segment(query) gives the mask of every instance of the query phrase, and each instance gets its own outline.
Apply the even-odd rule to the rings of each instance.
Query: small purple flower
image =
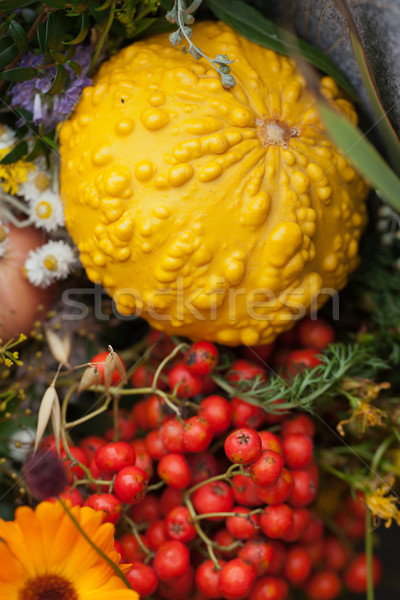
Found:
[[[35,78],[25,81],[18,82],[10,89],[11,102],[12,106],[25,109],[33,114],[33,120],[36,125],[44,124],[46,130],[51,130],[70,113],[79,99],[83,89],[91,84],[92,80],[88,76],[91,60],[91,46],[77,46],[73,60],[81,66],[81,74],[77,75],[69,66],[65,65],[69,78],[65,88],[62,92],[54,96],[45,95],[50,88],[56,73],[56,67],[40,68],[44,57],[31,52],[23,56],[20,62],[19,67],[34,67],[40,69],[40,74]]]

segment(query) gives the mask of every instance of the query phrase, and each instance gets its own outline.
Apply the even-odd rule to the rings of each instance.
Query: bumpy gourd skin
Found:
[[[231,69],[237,83],[230,92],[223,89],[219,75],[203,60],[198,61],[170,46],[167,34],[155,36],[126,48],[101,67],[93,87],[87,87],[72,117],[61,129],[61,188],[68,230],[77,244],[89,278],[104,285],[123,314],[139,313],[158,329],[192,338],[211,339],[228,345],[269,343],[312,303],[322,304],[331,293],[344,287],[349,273],[358,265],[358,242],[366,220],[365,200],[368,187],[326,136],[315,101],[294,61],[243,39],[225,24],[207,22],[194,27],[194,41],[209,57],[224,53],[235,61]],[[331,78],[321,79],[321,90],[332,103],[353,122],[357,121],[356,112]]]

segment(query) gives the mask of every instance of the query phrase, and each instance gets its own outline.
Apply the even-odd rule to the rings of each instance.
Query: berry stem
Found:
[[[202,529],[197,520],[198,516],[190,499],[185,495],[185,502],[192,520],[194,526],[199,537],[205,544],[209,555],[215,566],[217,570],[221,569],[218,559],[215,554],[213,546],[214,546],[214,542],[208,537]]]
[[[373,570],[373,542],[371,518],[371,514],[369,509],[367,508],[366,512],[365,533],[365,546],[367,569],[367,600],[374,600],[375,596],[374,593]]]
[[[225,473],[218,475],[212,477],[193,486],[186,491],[186,495],[189,496],[195,492],[196,490],[200,488],[206,484],[222,480],[227,480],[237,474],[242,474],[242,469],[236,464],[234,464],[229,467]],[[236,468],[238,470],[235,472]]]
[[[171,353],[161,361],[154,375],[152,386],[152,393],[157,392],[157,385],[159,377],[165,366],[181,351],[185,348],[187,348],[190,346],[186,343],[181,343],[177,345]]]

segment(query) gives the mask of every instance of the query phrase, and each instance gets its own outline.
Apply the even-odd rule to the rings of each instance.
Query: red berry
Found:
[[[261,452],[261,438],[255,430],[243,427],[234,431],[226,438],[224,446],[225,452],[228,458],[233,462],[239,464],[249,464],[255,461],[259,456]]]
[[[262,450],[272,450],[282,455],[282,447],[280,439],[274,434],[268,431],[264,430],[258,432],[260,436],[262,443]]]
[[[147,530],[146,535],[147,544],[151,550],[155,551],[163,544],[168,541],[168,537],[165,525],[165,520],[161,519],[155,521],[149,526]]]
[[[131,442],[131,446],[134,451],[136,456],[135,465],[145,470],[150,480],[153,474],[153,463],[152,458],[147,450],[145,440],[143,439],[136,439]]]
[[[280,504],[276,505],[272,505],[265,508],[260,518],[260,524],[263,531],[268,538],[277,539],[285,535],[291,528],[293,524],[293,513],[291,508],[285,504]]]
[[[51,497],[45,500],[53,503],[57,502],[59,496],[60,499],[67,500],[71,503],[71,506],[83,506],[83,500],[82,495],[77,488],[72,489],[70,485],[64,491],[60,493],[58,497],[57,496]]]
[[[131,411],[132,416],[139,429],[145,431],[151,428],[147,420],[147,399],[143,399],[135,403]]]
[[[295,470],[291,472],[293,480],[293,486],[289,495],[288,502],[291,506],[299,508],[305,507],[312,503],[315,498],[317,491],[317,486],[311,475],[305,470]]]
[[[188,509],[186,506],[179,506],[172,509],[168,514],[165,520],[165,525],[167,534],[170,538],[178,540],[182,542],[189,542],[196,538],[197,533]]]
[[[120,541],[114,539],[114,549],[120,556],[119,564],[120,563],[126,563],[125,551]]]
[[[235,558],[225,564],[221,569],[219,585],[222,597],[227,600],[243,600],[247,597],[256,578],[256,572],[254,566],[240,558]]]
[[[160,433],[159,429],[154,429],[149,432],[145,438],[145,443],[147,451],[152,459],[158,460],[165,456],[168,452],[163,443],[161,439]]]
[[[205,398],[201,401],[198,412],[198,416],[205,418],[210,425],[214,434],[218,435],[228,430],[230,426],[232,410],[231,405],[227,399],[217,395],[213,395]]]
[[[114,486],[115,494],[123,503],[130,504],[136,504],[142,500],[146,492],[148,484],[148,474],[142,469],[133,464],[125,467],[118,472],[115,479]]]
[[[84,452],[89,463],[95,454],[98,449],[106,444],[106,440],[98,436],[91,435],[85,437],[80,441],[79,446]]]
[[[95,454],[95,460],[98,467],[103,473],[114,473],[129,465],[134,465],[136,457],[132,446],[126,442],[121,441],[119,442],[113,442],[100,447]]]
[[[306,529],[302,536],[302,542],[311,543],[321,539],[324,533],[324,523],[321,517],[313,510],[309,510],[309,521],[307,525]]]
[[[293,434],[288,436],[284,439],[282,444],[283,454],[287,467],[291,469],[301,469],[306,467],[311,461],[313,457],[313,443],[311,438],[307,436],[299,434]]]
[[[166,487],[162,492],[160,498],[160,509],[163,516],[166,516],[171,510],[177,506],[180,506],[183,502],[183,494],[181,490],[176,488]]]
[[[321,360],[317,357],[320,355],[320,350],[313,348],[305,348],[307,349],[296,350],[291,352],[287,358],[287,366],[289,371],[293,376],[304,371],[304,369],[312,369],[321,364],[322,364]]]
[[[104,384],[104,377],[105,363],[106,359],[109,354],[108,350],[95,355],[89,362],[91,364],[96,366],[100,373],[102,377],[102,381]],[[111,381],[111,385],[114,386],[121,382],[121,378],[118,373],[115,369]],[[120,358],[126,370],[125,362]]]
[[[230,532],[229,532],[224,528],[220,529],[214,534],[213,539],[218,545],[216,551],[217,556],[221,556],[228,559],[235,558],[237,550],[235,549],[227,550],[223,548],[228,548],[237,541]]]
[[[234,397],[231,401],[232,414],[231,417],[233,427],[246,427],[256,429],[260,428],[265,421],[265,412],[263,408],[251,404],[243,400],[238,397]]]
[[[135,388],[152,387],[154,379],[155,374],[155,370],[153,366],[149,363],[143,363],[136,367],[131,376],[130,381],[131,385]],[[157,381],[157,388],[161,390],[165,390],[167,386],[166,383],[162,377],[159,377]]]
[[[355,492],[355,497],[349,496],[347,500],[347,505],[351,513],[357,518],[361,519],[365,519],[366,511],[367,510],[364,493],[359,490]]]
[[[313,319],[309,318],[301,321],[298,326],[298,334],[300,343],[306,347],[312,347],[321,350],[325,349],[329,344],[333,343],[335,336],[335,331],[333,327],[325,321],[321,319]]]
[[[293,480],[290,471],[284,467],[274,485],[264,487],[259,485],[257,489],[259,498],[266,504],[283,504],[288,498],[293,484]]]
[[[313,438],[315,434],[315,429],[313,421],[307,416],[303,414],[299,414],[289,419],[285,419],[282,423],[281,430],[281,435],[283,439],[291,435],[299,434],[308,436],[311,438]]]
[[[227,379],[229,383],[237,383],[243,381],[256,379],[258,377],[260,381],[266,381],[267,378],[266,369],[250,361],[242,359],[236,359],[231,366],[227,374]]]
[[[69,446],[69,453],[73,456],[73,460],[69,460],[67,457],[67,454],[64,448],[61,448],[60,453],[60,458],[64,460],[64,465],[68,478],[71,483],[74,481],[74,477],[81,479],[86,476],[84,471],[79,464],[74,464],[77,462],[82,464],[87,467],[88,465],[88,460],[85,453],[81,448],[74,446]]]
[[[215,368],[218,362],[218,351],[216,347],[213,343],[206,341],[200,341],[192,344],[186,353],[184,359],[191,372],[198,376],[203,376],[212,372]]]
[[[163,399],[157,395],[154,394],[149,397],[146,402],[146,420],[149,428],[154,428],[159,427],[163,419],[164,415],[163,408],[164,410],[165,403]]]
[[[226,528],[232,535],[234,537],[238,539],[247,540],[255,536],[259,527],[259,518],[258,514],[255,514],[248,516],[251,511],[245,507],[237,506],[232,508],[232,512],[237,514],[226,518]],[[242,514],[247,516],[238,516]]]
[[[162,442],[167,450],[171,452],[185,453],[185,447],[183,441],[183,424],[179,420],[175,418],[171,418],[162,423],[160,430],[160,435]]]
[[[119,407],[118,413],[117,424],[117,439],[125,441],[129,441],[133,439],[136,433],[137,429],[136,423],[133,416],[132,412],[127,411]],[[114,428],[111,428],[106,431],[105,437],[106,435],[107,440],[112,441],[115,439],[115,433]],[[111,417],[113,413],[109,413]]]
[[[291,528],[281,539],[287,542],[293,542],[299,540],[305,531],[309,522],[310,518],[310,514],[308,510],[304,508],[293,508],[293,524]]]
[[[255,462],[253,463],[249,469],[250,476],[256,485],[265,486],[275,485],[282,471],[284,464],[283,456],[271,450],[267,450],[262,452]]]
[[[194,581],[194,568],[189,564],[188,568],[183,575],[174,579],[166,581],[160,581],[157,591],[157,595],[166,600],[187,600],[193,596],[191,594]]]
[[[217,460],[214,455],[208,452],[200,452],[202,453],[188,454],[186,458],[191,474],[191,485],[195,485],[218,474],[219,472],[219,468]]]
[[[237,474],[232,479],[232,492],[235,500],[238,504],[251,507],[259,506],[262,504],[262,500],[258,494],[259,486],[256,485],[251,478],[247,476],[242,474]]]
[[[288,547],[281,542],[277,540],[269,540],[273,548],[273,556],[270,564],[267,571],[270,574],[276,575],[280,573],[282,569],[285,562],[286,556],[286,548]]]
[[[323,557],[326,567],[331,570],[340,571],[348,565],[350,560],[350,553],[348,548],[338,537],[330,536],[323,541]]]
[[[88,497],[86,501],[84,502],[84,506],[88,506],[92,508],[97,511],[103,511],[105,515],[102,522],[109,522],[115,524],[117,523],[121,516],[123,511],[123,507],[120,500],[116,496],[112,494],[94,494]]]
[[[160,518],[160,503],[159,499],[155,494],[149,493],[139,503],[132,506],[129,512],[130,517],[136,524],[146,523],[150,524]]]
[[[179,489],[184,489],[189,485],[191,478],[190,470],[186,461],[181,454],[173,453],[168,453],[160,459],[157,470],[159,476],[165,483],[171,487]]]
[[[134,561],[138,561],[143,562],[146,557],[146,553],[144,551],[141,547],[136,537],[133,533],[126,533],[119,539],[122,545],[124,550],[126,561],[129,563],[133,563]],[[141,540],[146,548],[146,539],[141,535],[140,536]]]
[[[350,540],[359,540],[364,537],[365,533],[365,519],[361,519],[355,516],[346,508],[344,508],[335,515],[334,519],[339,528],[341,529]]]
[[[287,584],[283,579],[279,579],[274,577],[266,576],[257,580],[254,585],[248,598],[250,600],[285,600],[288,594],[288,588]]]
[[[367,562],[365,553],[360,553],[355,557],[346,571],[344,577],[345,583],[349,590],[356,593],[361,593],[366,591],[367,587]],[[382,571],[382,567],[380,561],[373,555],[372,566],[372,575],[374,587],[379,583]]]
[[[284,571],[285,576],[289,582],[296,585],[304,582],[309,576],[311,569],[311,561],[307,550],[300,546],[294,546],[290,547],[286,556]]]
[[[200,514],[226,512],[230,512],[233,506],[233,495],[229,485],[222,481],[215,481],[217,482],[206,483],[193,492],[192,501],[196,510]],[[209,517],[209,520],[216,521],[224,519],[224,517]]]
[[[334,600],[340,593],[341,589],[341,585],[339,577],[334,571],[325,570],[314,574],[308,582],[306,588],[307,594],[311,600]]]
[[[183,575],[189,566],[190,556],[187,546],[181,542],[176,540],[171,540],[166,542],[157,549],[153,564],[154,569],[159,578],[164,581],[172,580]]]
[[[213,599],[218,599],[222,597],[219,587],[220,574],[220,570],[217,569],[212,560],[206,560],[197,568],[195,579],[197,588],[208,598]],[[221,569],[226,564],[224,560],[219,562]]]
[[[183,434],[183,443],[184,447],[187,452],[201,452],[207,448],[211,442],[213,435],[212,429],[207,420],[198,416],[194,416],[184,421]]]
[[[140,596],[140,598],[146,598],[156,591],[158,584],[158,579],[154,570],[149,566],[138,561],[134,561],[131,566],[130,570],[125,575],[131,586]]]
[[[271,563],[274,553],[274,549],[271,543],[261,538],[253,538],[246,542],[246,543],[238,552],[238,557],[252,564],[255,568],[257,576],[259,577],[265,574]]]
[[[168,376],[169,386],[172,392],[173,390],[179,398],[189,398],[195,396],[201,392],[202,388],[202,383],[200,378],[191,372],[191,371],[185,363],[181,362],[171,368]]]

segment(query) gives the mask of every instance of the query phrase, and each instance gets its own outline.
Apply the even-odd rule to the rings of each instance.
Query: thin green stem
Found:
[[[77,426],[101,414],[107,410],[111,402],[112,398],[110,395],[105,401],[103,405],[98,409],[74,421],[70,422],[65,422],[63,427],[67,430]]]
[[[222,474],[214,476],[193,486],[186,491],[186,495],[189,496],[195,492],[198,489],[207,484],[217,481],[225,480],[230,479],[233,475],[242,473],[242,469],[236,464],[230,466],[226,472]],[[239,467],[236,473],[233,471]]]
[[[90,67],[89,73],[92,74],[97,62],[97,60],[104,44],[114,19],[116,2],[112,2],[110,10],[107,21],[100,38],[95,51],[93,55]]]
[[[197,515],[193,505],[191,501],[188,497],[185,497],[185,502],[189,511],[193,524],[199,537],[205,544],[209,555],[215,566],[217,570],[220,570],[221,568],[219,561],[215,554],[213,546],[214,544],[212,540],[207,536],[199,524],[197,519]]]
[[[371,518],[371,514],[368,508],[366,511],[365,536],[365,550],[366,554],[367,574],[367,600],[374,600],[375,596],[374,594],[373,571],[373,540]]]

